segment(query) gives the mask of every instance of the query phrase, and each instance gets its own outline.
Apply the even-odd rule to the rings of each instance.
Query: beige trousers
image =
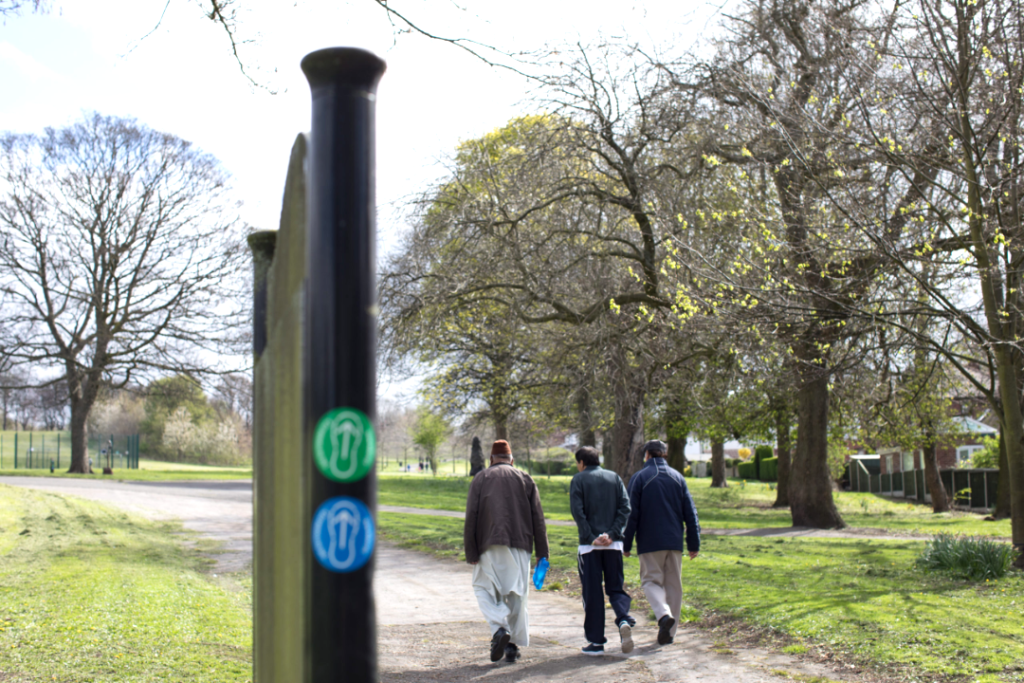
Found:
[[[675,636],[678,625],[682,600],[681,575],[681,551],[665,550],[639,554],[641,586],[657,620],[666,615],[671,616],[676,622],[671,631],[671,636]]]
[[[520,647],[529,646],[529,624],[527,601],[530,582],[530,553],[521,549],[504,546],[490,546],[481,554],[479,562],[473,569],[472,584],[481,610],[489,625],[492,636],[500,628],[504,628],[511,634],[510,642]]]

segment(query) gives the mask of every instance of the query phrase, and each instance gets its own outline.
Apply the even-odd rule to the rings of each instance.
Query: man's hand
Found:
[[[692,560],[696,558],[699,554],[699,552],[691,552],[693,551],[689,552],[689,558]]]
[[[478,561],[474,561],[470,562],[467,562],[471,565],[477,565],[478,563]]]
[[[611,545],[612,541],[608,534],[604,533],[597,537],[592,543],[592,545],[602,547]]]
[[[627,558],[631,556],[631,553],[627,551],[623,551],[623,556]]]

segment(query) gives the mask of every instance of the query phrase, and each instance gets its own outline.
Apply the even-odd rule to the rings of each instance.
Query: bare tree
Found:
[[[46,11],[49,5],[48,0],[0,0],[0,17],[14,16],[18,15],[27,9],[28,10],[37,12]]]
[[[72,472],[89,471],[86,453],[87,418],[102,385],[121,388],[140,375],[172,372],[209,373],[227,344],[237,336],[242,272],[241,229],[225,172],[216,160],[175,136],[151,130],[134,121],[93,114],[64,129],[46,129],[42,135],[7,134],[0,138],[0,288],[6,294],[0,341],[15,362],[66,381],[71,414]]]
[[[215,408],[222,406],[227,412],[235,414],[241,419],[245,429],[251,431],[253,424],[253,385],[249,376],[243,373],[231,373],[219,377],[213,391],[211,402]]]

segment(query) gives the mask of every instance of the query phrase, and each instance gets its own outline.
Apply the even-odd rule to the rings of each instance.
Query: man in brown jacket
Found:
[[[529,475],[514,468],[511,450],[507,440],[498,440],[493,443],[489,467],[475,475],[469,490],[464,530],[465,559],[473,566],[473,587],[481,609],[491,629],[491,662],[497,662],[504,655],[507,662],[513,662],[520,657],[519,648],[529,644],[527,602],[530,579],[530,552],[535,548],[538,561],[548,556],[548,543],[544,518],[536,484]]]

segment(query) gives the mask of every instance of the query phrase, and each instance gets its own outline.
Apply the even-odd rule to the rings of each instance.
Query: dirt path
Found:
[[[586,657],[578,651],[583,644],[582,607],[579,600],[548,592],[532,592],[529,601],[531,643],[517,664],[491,663],[488,656],[490,634],[480,614],[471,589],[471,569],[467,564],[447,561],[382,544],[378,547],[375,587],[378,610],[381,677],[386,683],[469,682],[643,683],[716,681],[746,683],[783,681],[783,675],[800,681],[819,676],[829,679],[867,682],[871,679],[850,673],[840,674],[818,663],[761,649],[717,641],[697,628],[680,628],[673,646],[659,647],[656,643],[656,627],[637,613],[640,623],[634,631],[635,649],[628,657],[619,651],[617,634],[610,627],[608,653],[602,657]],[[217,557],[217,572],[246,570],[251,562],[251,485],[249,481],[213,482],[129,482],[12,477],[0,477],[0,483],[83,497],[104,502],[150,518],[179,518],[187,528],[224,543],[225,552]],[[430,511],[381,507],[383,511]],[[440,512],[444,516],[460,516],[460,513]],[[610,610],[606,622],[612,624]]]
[[[383,546],[378,555],[377,597],[382,681],[389,683],[465,682],[650,683],[719,681],[723,683],[782,682],[782,671],[796,680],[819,676],[834,680],[867,681],[867,678],[838,673],[825,666],[757,648],[737,646],[713,641],[697,628],[680,628],[674,644],[663,647],[656,645],[656,626],[642,618],[634,631],[635,649],[629,656],[621,655],[610,609],[606,615],[609,643],[604,657],[586,657],[579,652],[583,639],[583,609],[579,600],[547,592],[530,592],[529,607],[531,644],[517,663],[490,663],[488,656],[490,633],[478,610],[471,588],[471,569],[463,563],[446,562],[421,554]]]

